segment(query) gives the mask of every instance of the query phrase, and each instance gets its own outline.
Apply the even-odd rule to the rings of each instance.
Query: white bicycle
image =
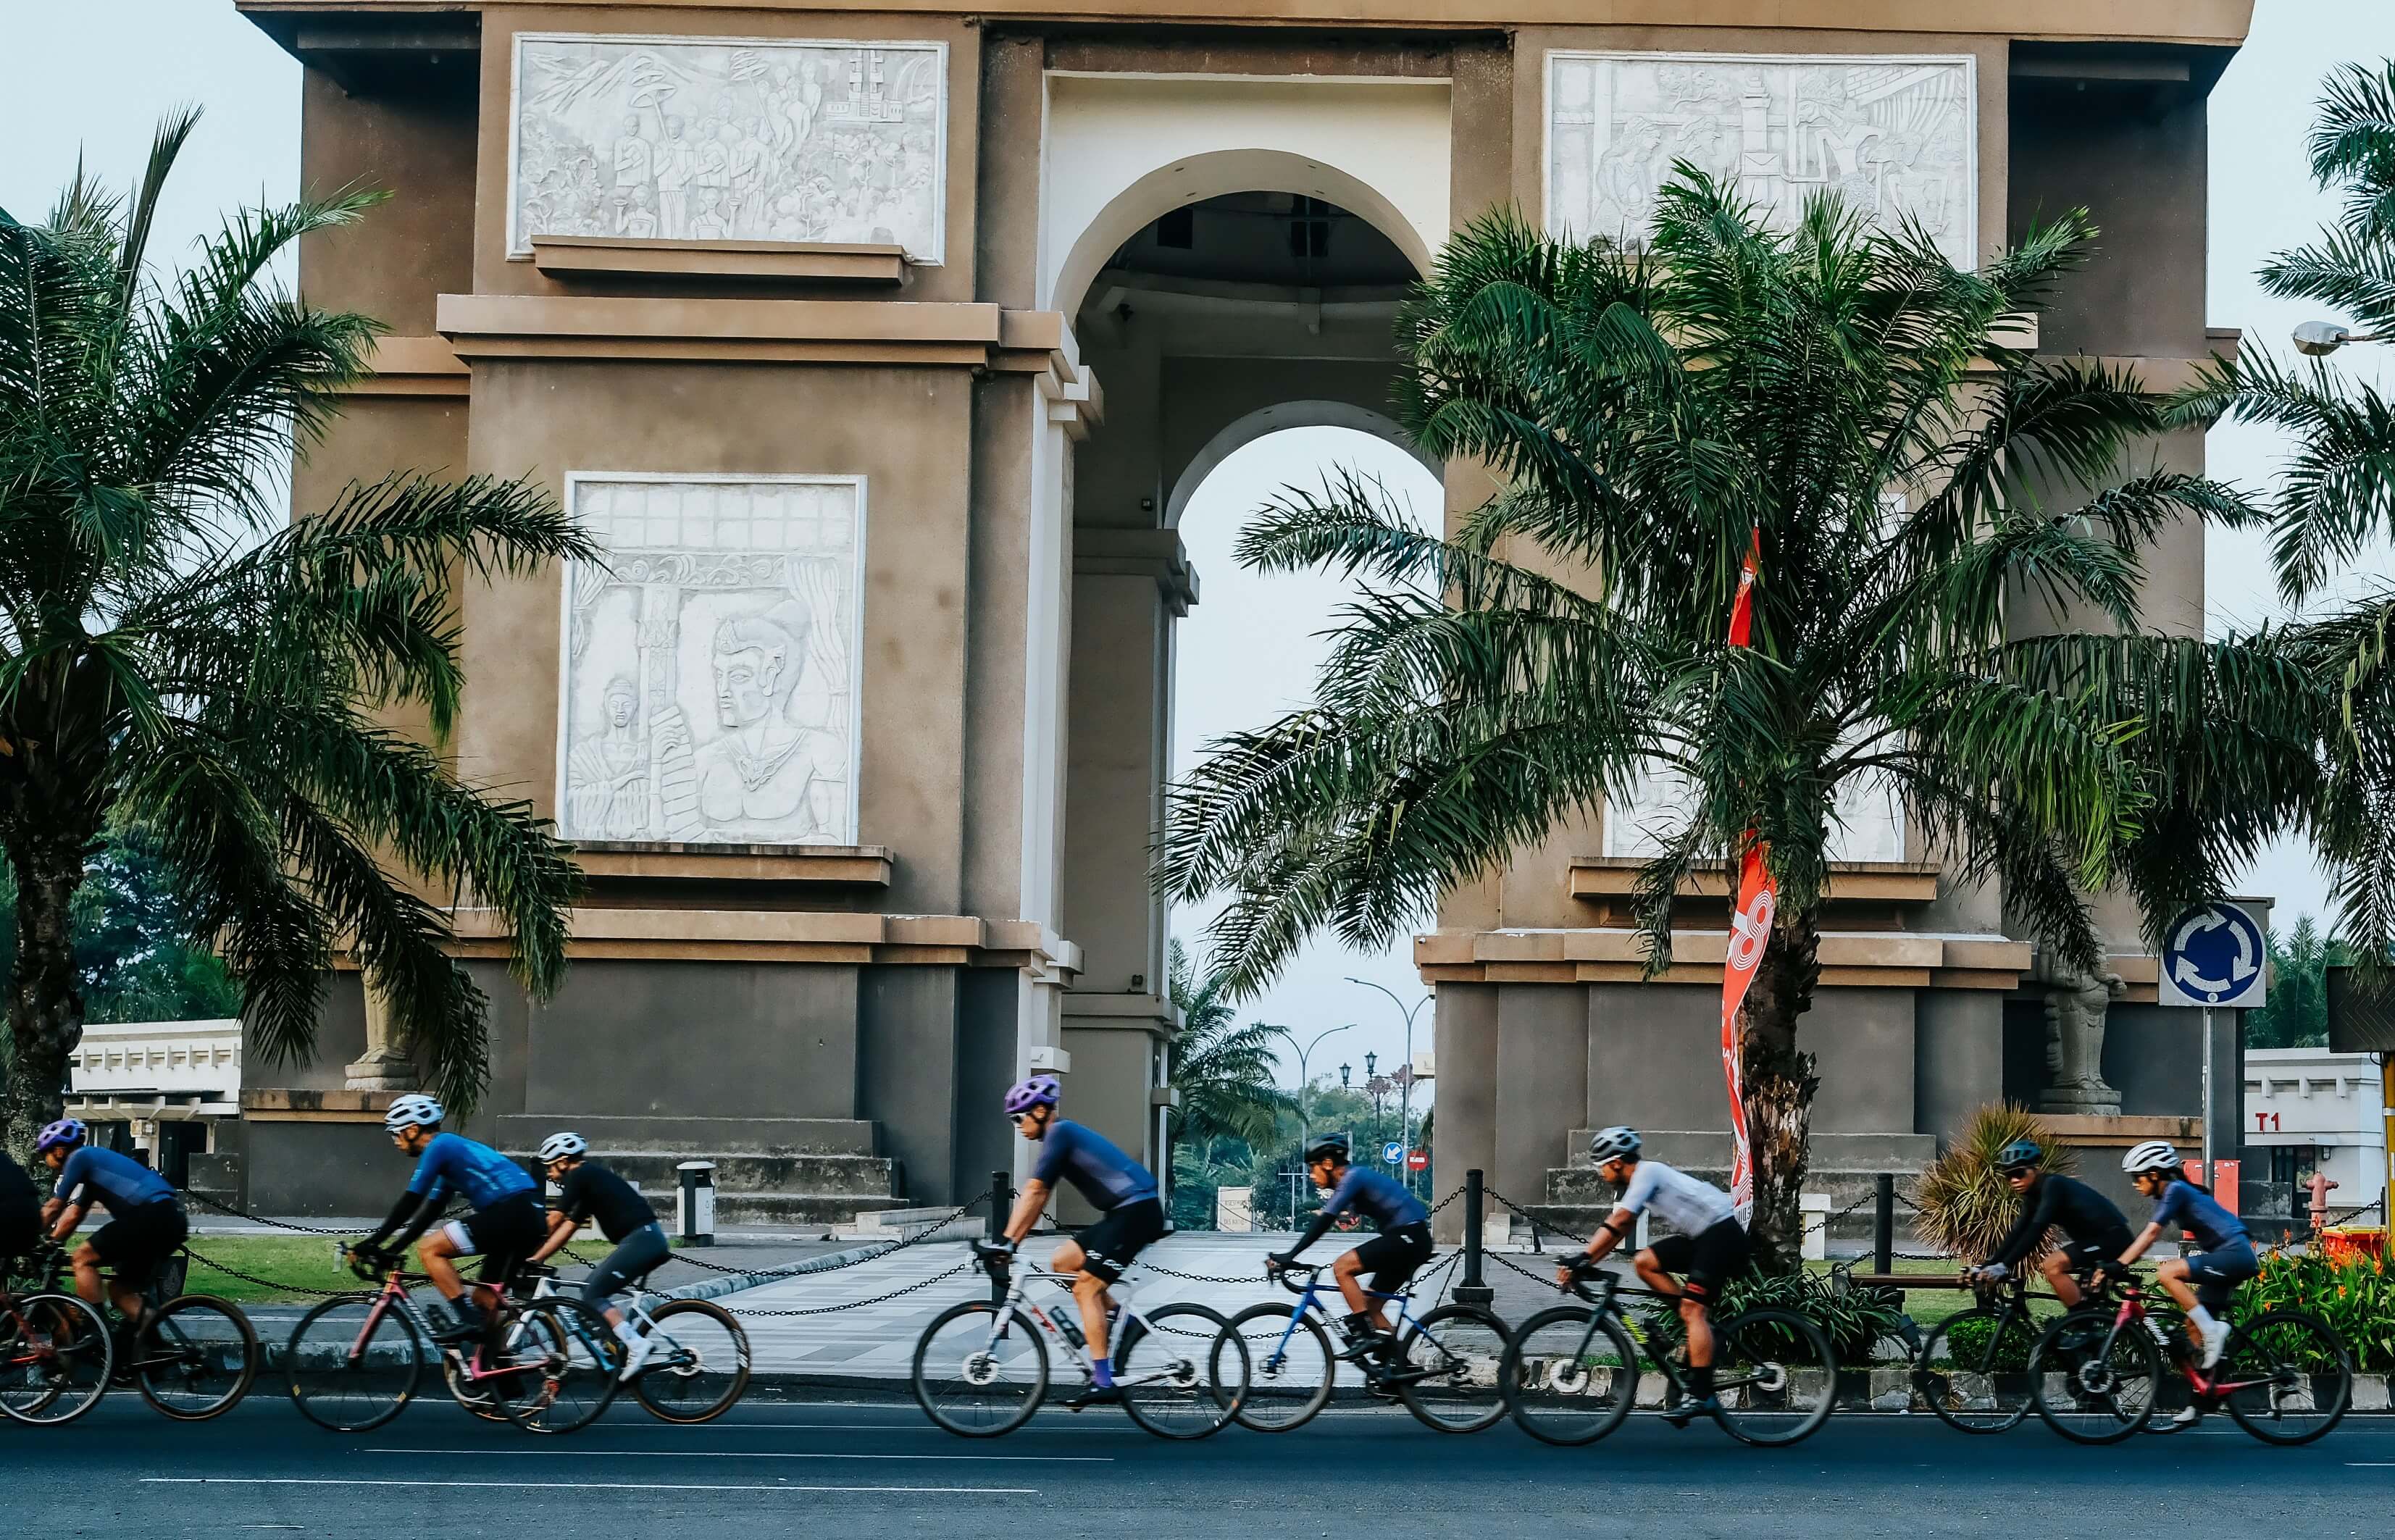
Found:
[[[626,1293],[615,1301],[637,1328],[654,1343],[629,1385],[642,1405],[659,1419],[677,1424],[699,1424],[720,1417],[740,1400],[751,1374],[751,1354],[745,1330],[729,1311],[709,1300],[668,1298],[646,1288],[648,1272],[626,1280]],[[532,1281],[532,1297],[536,1300],[562,1295],[555,1268],[523,1263],[515,1276]],[[651,1310],[651,1300],[664,1301]]]
[[[912,1379],[917,1401],[936,1425],[959,1436],[995,1438],[1023,1426],[1044,1403],[1051,1385],[1051,1341],[1081,1373],[1084,1389],[1095,1378],[1070,1291],[1075,1275],[1013,1263],[1011,1253],[976,1243],[976,1258],[1003,1291],[1002,1298],[960,1303],[939,1314],[924,1331],[914,1354]],[[1181,1301],[1144,1313],[1131,1302],[1130,1287],[1118,1282],[1111,1287],[1117,1302],[1109,1353],[1123,1408],[1141,1428],[1161,1438],[1191,1440],[1208,1437],[1235,1420],[1248,1389],[1249,1354],[1222,1314],[1202,1305]],[[1025,1296],[1036,1281],[1052,1282],[1067,1297],[1045,1308]]]

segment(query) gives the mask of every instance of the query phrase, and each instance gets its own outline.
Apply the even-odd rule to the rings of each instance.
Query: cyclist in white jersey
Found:
[[[1658,1240],[1634,1256],[1634,1266],[1642,1282],[1660,1295],[1678,1299],[1678,1311],[1687,1327],[1690,1399],[1663,1415],[1677,1427],[1715,1410],[1713,1390],[1714,1336],[1707,1312],[1724,1284],[1749,1264],[1749,1241],[1727,1194],[1663,1163],[1641,1158],[1641,1137],[1630,1127],[1616,1125],[1592,1135],[1590,1152],[1601,1177],[1623,1190],[1617,1207],[1600,1225],[1581,1256],[1558,1268],[1558,1282],[1568,1284],[1575,1273],[1594,1266],[1628,1237],[1638,1214],[1650,1210],[1679,1232]]]

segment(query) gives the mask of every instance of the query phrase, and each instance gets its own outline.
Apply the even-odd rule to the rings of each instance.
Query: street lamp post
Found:
[[[1412,1077],[1410,1071],[1413,1060],[1411,1043],[1415,1019],[1422,1007],[1435,997],[1426,994],[1410,1007],[1406,1007],[1398,996],[1383,985],[1350,976],[1346,981],[1376,990],[1387,996],[1403,1015],[1405,1025],[1405,1063],[1409,1073],[1399,1081],[1400,1101],[1400,1138],[1410,1152],[1411,1140],[1409,1104]],[[1405,1169],[1400,1178],[1410,1191],[1412,1184],[1411,1169]]]
[[[2313,321],[2299,324],[2293,332],[2292,340],[2298,351],[2311,357],[2323,357],[2334,353],[2348,344],[2381,342],[2395,337],[2395,333],[2356,333],[2332,322]]]
[[[1305,1145],[1310,1143],[1310,1112],[1307,1098],[1310,1082],[1307,1067],[1307,1060],[1313,1048],[1329,1036],[1351,1029],[1354,1024],[1350,1023],[1321,1032],[1299,1051],[1300,1062],[1300,1084],[1298,1099],[1301,1120],[1301,1138],[1300,1155],[1302,1163]],[[1296,1219],[1295,1204],[1293,1199],[1292,1222]]]

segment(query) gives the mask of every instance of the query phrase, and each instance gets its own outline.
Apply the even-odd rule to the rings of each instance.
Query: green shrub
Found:
[[[1857,1289],[1810,1272],[1771,1275],[1748,1272],[1726,1285],[1713,1313],[1716,1321],[1751,1310],[1768,1307],[1789,1310],[1806,1317],[1829,1337],[1841,1366],[1867,1365],[1880,1337],[1902,1336],[1904,1316],[1899,1294],[1888,1289]],[[1685,1326],[1674,1308],[1659,1307],[1648,1311],[1640,1324],[1657,1354],[1674,1351],[1685,1342]]]
[[[2042,1171],[2065,1175],[2076,1169],[2076,1157],[2029,1111],[2012,1103],[1991,1103],[1976,1111],[1963,1134],[1923,1173],[1918,1185],[1916,1232],[1945,1255],[1976,1261],[1991,1255],[2020,1215],[2023,1201],[2005,1182],[1995,1157],[2006,1145],[2023,1139],[2034,1140],[2043,1150]],[[2050,1235],[2041,1240],[2020,1265],[2032,1268],[2053,1243]]]
[[[2355,1257],[2336,1264],[2317,1254],[2299,1255],[2273,1250],[2263,1255],[2259,1275],[2240,1287],[2234,1305],[2240,1320],[2274,1309],[2295,1310],[2315,1316],[2344,1338],[2352,1355],[2354,1369],[2366,1372],[2395,1372],[2395,1272],[2383,1258]]]
[[[2041,1321],[2014,1316],[1991,1362],[1983,1358],[1998,1322],[1982,1315],[1968,1315],[1948,1323],[1946,1362],[1978,1366],[1984,1362],[1994,1371],[2026,1371],[2029,1351],[2046,1323]]]

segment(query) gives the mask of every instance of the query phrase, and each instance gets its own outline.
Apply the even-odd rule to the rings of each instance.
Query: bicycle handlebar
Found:
[[[1324,1270],[1323,1264],[1290,1261],[1283,1263],[1277,1269],[1267,1268],[1267,1272],[1288,1294],[1303,1296]],[[1293,1281],[1290,1274],[1303,1274],[1303,1278]]]

